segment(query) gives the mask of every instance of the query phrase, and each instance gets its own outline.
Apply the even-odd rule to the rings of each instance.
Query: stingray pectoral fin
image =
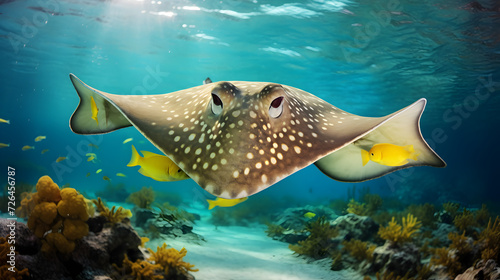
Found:
[[[419,122],[426,103],[426,99],[421,99],[411,105],[403,109],[388,116],[380,118],[381,122],[356,139],[348,145],[326,156],[315,162],[315,165],[324,173],[335,180],[350,182],[358,182],[373,179],[403,168],[426,165],[437,167],[445,167],[446,163],[431,149],[421,135]],[[390,143],[402,146],[413,145],[415,152],[418,156],[417,160],[410,159],[407,164],[400,166],[385,166],[371,161],[364,165],[361,156],[362,150],[369,150],[373,145],[379,143]]]
[[[106,98],[106,94],[89,86],[84,83],[74,75],[70,73],[70,78],[80,98],[80,102],[77,108],[71,117],[70,122],[70,127],[72,131],[78,134],[98,134],[110,132],[122,128],[127,127],[132,125],[128,119]],[[92,99],[93,99],[98,109],[97,118],[98,121],[92,118]]]

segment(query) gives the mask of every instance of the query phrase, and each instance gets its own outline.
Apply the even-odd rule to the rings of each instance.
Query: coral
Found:
[[[355,214],[356,215],[361,216],[365,216],[368,214],[368,210],[365,203],[360,203],[356,201],[353,199],[351,199],[348,204],[347,207],[347,213]]]
[[[375,249],[377,246],[360,240],[354,239],[352,239],[348,241],[343,241],[342,244],[344,246],[343,250],[347,251],[350,255],[354,257],[356,260],[361,261],[367,260],[370,261],[373,259],[373,253]]]
[[[462,213],[455,216],[454,221],[454,225],[461,231],[468,231],[473,227],[474,227],[478,225],[476,221],[472,212],[464,208],[463,213]]]
[[[29,276],[28,268],[26,268],[19,270],[14,266],[12,266],[8,263],[9,259],[9,254],[11,254],[11,245],[7,242],[7,238],[0,237],[0,279],[19,280],[23,279],[24,276]],[[14,254],[19,255],[15,251]]]
[[[66,188],[59,191],[62,199],[57,206],[58,212],[62,217],[84,221],[87,221],[89,217],[88,210],[89,210],[85,198],[74,189],[72,188]]]
[[[153,187],[146,188],[148,187],[142,187],[142,189],[136,192],[131,193],[127,199],[127,201],[132,203],[139,207],[139,208],[150,209],[152,203],[154,202],[155,198],[155,194],[152,188]]]
[[[434,227],[437,219],[435,215],[436,210],[434,206],[434,205],[427,203],[426,204],[420,205],[411,205],[405,210],[409,213],[412,213],[414,216],[420,220],[423,226],[432,227]]]
[[[457,203],[447,202],[448,203],[443,203],[442,207],[447,213],[451,215],[452,219],[453,218],[457,215],[459,207],[461,206]]]
[[[278,225],[267,223],[268,229],[264,232],[266,232],[267,236],[272,237],[278,236],[282,235],[285,230],[285,228],[280,225]]]
[[[75,249],[75,244],[73,241],[80,239],[88,234],[88,226],[85,222],[88,220],[89,216],[87,203],[84,197],[72,188],[67,188],[60,190],[57,184],[55,184],[49,176],[43,176],[39,180],[36,186],[37,192],[24,197],[20,207],[15,212],[21,217],[28,217],[27,226],[38,238],[42,239],[42,251],[47,252],[53,252],[68,253]]]
[[[458,260],[458,257],[455,250],[451,250],[446,248],[435,248],[433,253],[434,255],[430,261],[430,265],[441,265],[445,267],[449,275],[453,277],[462,271],[462,266]]]
[[[383,239],[388,240],[396,244],[407,242],[412,240],[414,235],[419,229],[421,226],[421,222],[414,218],[412,214],[408,214],[407,218],[402,217],[402,226],[395,221],[395,217],[392,218],[391,222],[389,222],[388,226],[384,227],[380,227],[378,234]]]
[[[489,259],[492,259],[500,263],[500,218],[497,216],[494,222],[490,219],[487,226],[479,235],[477,243],[479,244],[482,251],[482,259],[485,261]]]
[[[482,204],[482,205],[481,209],[477,210],[475,213],[476,220],[479,225],[481,226],[485,226],[488,222],[490,218],[490,214],[485,204]]]
[[[454,279],[459,280],[466,280],[489,279],[500,279],[500,269],[495,261],[490,259],[486,261],[482,260],[478,261],[475,265],[469,268],[462,274],[459,275]]]
[[[147,237],[141,237],[141,243],[140,247],[144,247],[143,248],[145,247],[145,243],[149,242],[151,240]]]
[[[117,270],[121,272],[121,276],[120,279],[146,280],[158,280],[165,278],[157,273],[161,272],[162,266],[158,264],[153,264],[147,261],[143,260],[139,260],[139,259],[134,262],[130,261],[127,255],[125,254],[124,260],[121,268],[114,264],[113,263],[113,267]]]
[[[160,210],[159,217],[161,219],[162,219],[166,221],[170,221],[177,220],[193,222],[195,221],[195,217],[193,214],[186,211],[182,209],[176,207],[172,205],[171,206],[169,202],[166,202],[161,205],[156,207]]]
[[[155,252],[151,249],[148,248],[148,250],[152,255],[147,259],[161,266],[163,271],[166,276],[166,279],[171,279],[173,276],[181,274],[186,275],[190,271],[195,272],[199,269],[194,269],[192,264],[185,262],[181,259],[187,255],[187,251],[184,247],[179,251],[174,248],[166,248],[168,244],[163,243],[162,247],[157,247],[157,251]]]
[[[318,259],[330,256],[335,249],[331,239],[337,236],[338,232],[336,228],[331,227],[329,223],[323,215],[315,221],[307,225],[306,229],[310,234],[305,241],[298,241],[298,245],[294,245],[290,244],[288,247],[296,253],[303,255],[307,255],[314,258]]]
[[[116,206],[113,206],[111,210],[106,206],[104,204],[100,197],[99,196],[97,200],[92,200],[101,216],[106,217],[107,221],[113,224],[121,222],[123,219],[132,217],[132,215],[131,211],[120,206],[120,207],[115,210]]]

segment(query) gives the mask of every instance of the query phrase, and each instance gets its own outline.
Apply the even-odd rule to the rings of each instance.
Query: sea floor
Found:
[[[242,280],[248,279],[285,280],[317,280],[321,279],[336,280],[343,280],[348,279],[353,280],[364,279],[357,272],[348,270],[338,271],[330,271],[331,259],[320,261],[311,262],[296,255],[288,248],[288,244],[274,240],[267,236],[265,232],[267,227],[263,225],[249,227],[235,226],[220,226],[216,228],[213,224],[207,222],[203,221],[197,221],[193,232],[202,235],[206,241],[201,245],[186,242],[181,240],[171,239],[162,240],[158,238],[147,243],[145,247],[155,248],[165,242],[170,246],[179,250],[184,247],[188,252],[184,260],[194,265],[200,271],[192,273],[197,280],[210,280],[214,279],[225,280],[235,279]]]

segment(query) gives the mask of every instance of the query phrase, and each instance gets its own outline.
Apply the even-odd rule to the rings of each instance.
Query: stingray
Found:
[[[203,85],[166,94],[154,95],[119,95],[102,92],[87,85],[71,73],[71,80],[80,98],[80,103],[70,119],[70,127],[76,134],[99,134],[133,126],[199,185],[214,196],[230,199],[246,197],[261,191],[290,175],[314,163],[326,175],[336,180],[347,182],[359,182],[379,177],[402,168],[425,165],[444,168],[445,163],[429,146],[420,133],[420,119],[427,101],[422,99],[392,114],[382,117],[364,117],[348,113],[305,91],[289,86],[274,83],[233,81],[212,82],[207,79]],[[386,166],[371,162],[362,166],[361,149],[369,150],[376,143],[390,143],[398,145],[413,145],[419,157],[403,166]],[[91,96],[98,107],[98,125],[91,117]]]

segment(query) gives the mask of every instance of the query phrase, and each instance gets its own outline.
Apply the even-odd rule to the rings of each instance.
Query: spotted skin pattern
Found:
[[[104,133],[123,127],[133,125],[158,148],[170,158],[192,179],[208,192],[223,198],[240,198],[254,194],[266,188],[323,157],[352,142],[383,121],[379,118],[365,118],[345,112],[309,93],[289,86],[259,82],[217,82],[162,95],[117,95],[105,93],[91,88],[72,75],[72,80],[82,100],[80,104],[84,103],[84,95],[90,95],[100,99],[99,106],[108,108],[104,118],[110,122],[99,127],[91,128],[92,123],[87,122],[79,106],[72,117],[71,127],[74,132],[83,134]],[[105,105],[110,103],[114,106]]]

